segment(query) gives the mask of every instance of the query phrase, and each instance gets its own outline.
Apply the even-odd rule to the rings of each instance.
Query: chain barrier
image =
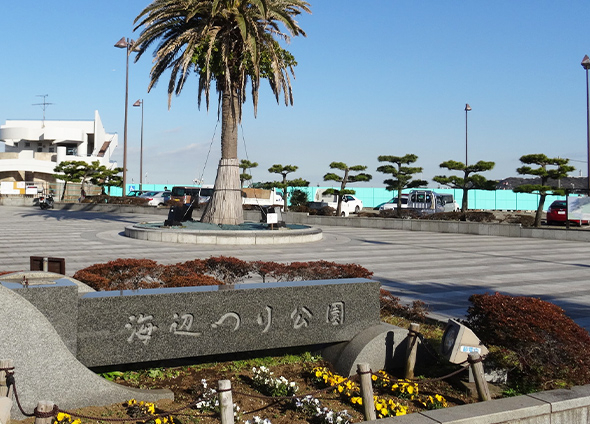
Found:
[[[53,409],[47,412],[39,412],[36,407],[33,413],[29,413],[25,412],[21,405],[14,378],[14,372],[9,372],[15,368],[11,368],[0,368],[0,371],[5,371],[7,376],[6,378],[8,388],[12,387],[19,410],[25,417],[46,418],[54,416],[61,412],[76,418],[80,418],[99,421],[114,422],[147,421],[172,415],[179,415],[178,413],[195,406],[201,401],[200,395],[196,400],[186,405],[174,410],[164,411],[154,415],[148,415],[131,418],[116,418],[96,417],[77,413],[59,408],[55,403]],[[256,410],[243,412],[245,414],[249,414],[263,410],[273,405],[289,400],[311,396],[316,397],[315,395],[329,391],[334,389],[348,381],[354,381],[356,376],[346,378],[337,384],[302,395],[296,396],[286,396],[274,397],[270,396],[253,394],[232,390],[232,395],[243,396],[254,398],[264,399],[273,402]],[[213,417],[216,414],[181,414],[187,416]]]
[[[20,402],[15,382],[14,371],[8,371],[10,370],[14,370],[14,367],[8,368],[0,369],[0,371],[5,371],[6,375],[6,384],[9,392],[11,387],[13,391],[17,405],[22,415],[28,417],[33,417],[38,412],[36,408],[33,413],[29,413],[25,412]]]
[[[458,364],[463,366],[462,367],[446,375],[439,377],[427,379],[410,379],[410,381],[417,381],[425,383],[434,382],[444,380],[451,377],[456,375],[468,369],[472,363],[483,362],[486,356],[482,356],[479,360],[471,361],[468,359]],[[442,362],[440,356],[434,349],[430,343],[425,337],[422,333],[413,331],[414,330],[408,330],[408,333],[414,335],[419,338],[427,353],[435,359],[438,363]]]
[[[26,417],[47,418],[57,415],[59,412],[67,414],[73,417],[99,421],[112,422],[145,421],[151,420],[172,415],[179,415],[178,413],[195,406],[201,401],[200,397],[188,404],[177,409],[169,411],[164,411],[158,414],[142,416],[133,418],[113,418],[97,417],[75,413],[70,411],[60,409],[57,405],[54,405],[53,410],[48,412],[39,412],[36,407],[33,413],[26,413],[22,407],[16,387],[14,376],[14,367],[0,368],[0,371],[6,372],[6,383],[9,390],[12,387],[17,405],[21,413]],[[356,382],[360,376],[356,375],[344,379],[340,382],[334,385],[317,390],[304,395],[292,396],[283,396],[275,397],[248,393],[232,390],[232,395],[249,397],[252,398],[264,399],[272,402],[267,405],[253,411],[243,412],[245,414],[249,414],[263,410],[278,403],[299,398],[310,396],[316,397],[317,394],[326,393],[337,388],[348,381]],[[484,356],[477,361],[473,361],[467,360],[457,365],[467,364],[456,370],[446,375],[439,377],[427,379],[407,379],[410,381],[424,383],[434,382],[444,380],[462,372],[469,368],[471,363],[480,362],[484,360]],[[409,333],[414,335],[419,338],[428,353],[440,363],[440,358],[436,352],[432,353],[433,348],[421,333],[409,329]],[[216,414],[181,414],[188,416],[196,416],[211,417]],[[379,374],[369,371],[370,374],[379,378]]]
[[[58,405],[54,404],[52,411],[44,412],[39,412],[36,407],[33,413],[29,413],[25,412],[20,402],[14,378],[14,372],[9,372],[9,370],[13,370],[14,367],[10,368],[0,368],[0,371],[6,371],[6,380],[8,388],[12,387],[16,402],[21,414],[26,417],[45,418],[49,418],[56,415],[61,412],[69,415],[73,417],[99,421],[114,422],[143,421],[153,420],[154,419],[169,416],[193,407],[200,401],[200,397],[196,400],[186,405],[174,410],[168,411],[164,411],[158,414],[152,415],[148,415],[132,418],[114,418],[96,417],[73,412],[59,408]],[[190,416],[214,416],[214,414],[190,414]]]
[[[200,403],[200,398],[196,398],[198,399],[186,405],[174,410],[168,411],[163,411],[157,414],[151,415],[146,415],[133,418],[108,418],[88,416],[57,408],[58,412],[62,412],[74,417],[100,421],[115,422],[138,421],[145,421],[154,420],[158,418],[166,417],[172,415],[178,415],[178,413],[190,408],[194,407],[199,401]],[[184,414],[182,415],[193,416],[211,417],[215,414]]]
[[[429,342],[422,333],[409,330],[413,333],[415,333],[417,337],[425,348],[426,352],[434,359],[435,359],[437,363],[440,363],[440,356]]]

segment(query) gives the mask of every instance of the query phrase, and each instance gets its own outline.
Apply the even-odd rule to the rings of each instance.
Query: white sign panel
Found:
[[[15,183],[13,182],[0,182],[0,193],[3,194],[20,194],[20,191],[15,188]]]
[[[476,353],[481,354],[481,349],[477,347],[469,346],[465,346],[461,345],[460,350],[461,352],[470,353]]]
[[[575,220],[590,221],[590,197],[586,197],[568,196],[568,220]]]
[[[34,195],[38,193],[38,189],[36,185],[35,187],[34,185],[32,186],[26,186],[25,194],[30,195]]]
[[[268,213],[267,216],[267,223],[270,224],[277,224],[278,222],[278,214],[276,213]]]

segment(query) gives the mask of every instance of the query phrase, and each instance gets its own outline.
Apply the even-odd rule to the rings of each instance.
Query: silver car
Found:
[[[171,191],[151,191],[141,195],[140,197],[149,199],[148,205],[156,207],[159,206],[164,206],[166,202],[170,199]]]
[[[379,211],[386,210],[393,210],[397,209],[397,205],[398,199],[399,198],[395,197],[391,199],[391,200],[384,204],[379,207]],[[408,206],[408,195],[406,194],[402,194],[401,203],[401,208],[405,210]]]

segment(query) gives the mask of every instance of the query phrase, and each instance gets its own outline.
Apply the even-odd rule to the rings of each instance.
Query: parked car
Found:
[[[171,202],[178,204],[193,204],[196,208],[200,205],[208,202],[214,190],[212,186],[195,187],[193,186],[174,186],[172,189]]]
[[[141,198],[149,198],[148,205],[158,207],[156,206],[161,206],[165,205],[168,200],[169,200],[171,195],[171,191],[157,191],[153,192],[147,192],[140,196]]]
[[[444,202],[444,211],[447,212],[457,212],[461,210],[461,208],[457,202],[455,200],[453,195],[451,194],[440,194],[441,197]]]
[[[344,195],[342,201],[343,199],[343,203],[347,203],[349,211],[349,212],[353,212],[358,214],[363,208],[363,203],[361,200],[356,197],[352,195]]]
[[[359,213],[363,208],[363,201],[352,195],[342,195],[341,212],[341,216],[348,217],[352,213]],[[323,192],[317,191],[315,197],[316,201],[308,203],[308,207],[312,209],[320,209],[327,206],[337,210],[338,196],[331,194],[326,196]]]
[[[431,190],[422,190],[418,189],[416,190],[411,190],[408,196],[409,200],[408,203],[408,208],[413,209],[422,214],[430,214],[442,212],[445,212],[444,201],[442,195]]]
[[[394,197],[387,202],[379,206],[378,210],[382,211],[383,210],[393,210],[397,209],[397,205],[398,199],[397,197]],[[405,210],[408,206],[408,194],[402,194],[401,201],[401,208]]]
[[[567,202],[564,200],[556,200],[551,204],[547,210],[546,219],[547,225],[553,225],[562,224],[567,221]],[[588,225],[589,221],[584,220],[584,221],[570,219],[569,222],[578,225]]]

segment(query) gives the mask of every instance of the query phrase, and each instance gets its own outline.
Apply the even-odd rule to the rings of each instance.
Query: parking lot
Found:
[[[322,260],[344,263],[357,263],[369,269],[381,283],[404,301],[421,300],[427,303],[432,313],[440,317],[461,317],[469,306],[468,297],[475,293],[492,292],[539,297],[557,304],[582,326],[590,329],[590,243],[471,235],[337,227],[323,227],[324,239],[317,243],[273,246],[225,246],[168,244],[126,238],[122,234],[125,226],[144,221],[164,220],[163,216],[136,214],[113,214],[59,210],[44,211],[33,207],[0,206],[0,271],[29,270],[29,256],[65,257],[67,274],[71,276],[79,269],[119,258],[148,258],[163,263],[171,263],[219,255],[232,256],[245,260],[268,260],[284,262]]]

